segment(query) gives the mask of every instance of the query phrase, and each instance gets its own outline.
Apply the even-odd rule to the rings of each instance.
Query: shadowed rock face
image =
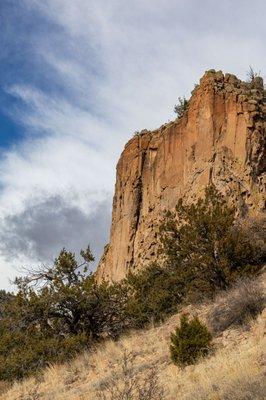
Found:
[[[192,201],[204,193],[204,188],[211,182],[237,206],[240,213],[254,213],[265,209],[265,175],[266,153],[265,139],[266,123],[266,95],[261,78],[257,78],[250,84],[240,81],[233,75],[211,70],[205,73],[192,93],[188,109],[184,116],[153,131],[143,131],[128,142],[118,162],[115,192],[113,203],[112,222],[109,244],[106,248],[97,270],[97,278],[116,281],[122,279],[130,269],[144,267],[157,257],[158,245],[158,228],[163,210],[173,208],[180,197]]]

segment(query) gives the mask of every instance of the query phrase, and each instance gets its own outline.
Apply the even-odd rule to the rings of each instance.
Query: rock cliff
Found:
[[[206,72],[192,93],[187,110],[182,117],[161,127],[153,132],[145,130],[136,135],[127,143],[118,163],[112,218],[110,241],[106,248],[97,270],[97,279],[118,280],[124,277],[131,268],[143,268],[156,257],[158,248],[158,228],[163,210],[173,208],[181,196],[191,200],[202,195],[207,184],[211,182],[237,206],[240,213],[255,212],[265,209],[265,204],[266,128],[266,96],[262,78],[257,77],[250,83],[242,82],[233,75],[211,70]]]

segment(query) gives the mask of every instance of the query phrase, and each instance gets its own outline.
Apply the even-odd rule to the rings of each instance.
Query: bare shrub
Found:
[[[2,381],[0,381],[0,396],[6,392],[11,386],[10,382]]]
[[[132,353],[124,352],[120,373],[114,372],[112,373],[111,377],[100,384],[97,390],[97,399],[100,400],[160,400],[164,398],[164,389],[158,384],[158,374],[155,367],[150,368],[147,374],[141,374],[134,366],[134,357]]]
[[[197,393],[191,393],[183,400],[204,400],[208,399],[231,400],[265,400],[266,386],[266,381],[262,375],[257,375],[259,376],[251,377],[248,381],[242,379],[234,382],[230,382],[230,384],[226,385],[218,383],[212,386],[211,391],[203,388],[198,388]]]
[[[246,278],[239,281],[230,289],[220,294],[215,303],[215,306],[210,311],[207,318],[209,326],[210,326],[213,332],[218,333],[223,331],[232,326],[239,326],[247,324],[251,319],[256,317],[259,313],[263,311],[265,304],[265,296],[262,285],[258,280],[255,280]]]
[[[66,367],[66,376],[64,380],[66,386],[67,385],[71,385],[78,380],[79,376],[79,369],[74,365],[73,367],[69,362],[68,367],[67,369]]]
[[[254,216],[250,216],[242,221],[238,221],[238,225],[242,230],[245,236],[249,238],[253,245],[256,249],[256,255],[257,259],[263,262],[266,260],[266,243],[265,239],[266,235],[266,215],[261,213],[261,214]]]
[[[25,394],[21,394],[21,395],[18,400],[40,400],[41,396],[39,392],[39,388],[40,387],[36,386],[31,389]]]
[[[249,381],[242,382],[238,382],[233,386],[228,388],[222,395],[221,400],[265,400],[266,386],[266,381],[263,376],[259,376]]]

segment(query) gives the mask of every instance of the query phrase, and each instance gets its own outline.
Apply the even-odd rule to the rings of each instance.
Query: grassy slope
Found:
[[[97,399],[95,390],[103,383],[108,382],[115,373],[121,376],[121,365],[125,351],[132,353],[134,360],[134,371],[137,377],[145,375],[154,364],[158,372],[159,380],[165,389],[164,399],[193,400],[191,399],[203,400],[250,399],[263,400],[266,388],[263,384],[263,374],[265,374],[265,359],[263,359],[263,350],[266,346],[264,335],[266,316],[266,308],[256,321],[252,323],[250,330],[232,329],[226,331],[214,340],[216,350],[214,354],[196,365],[188,367],[182,370],[171,364],[169,357],[169,336],[178,322],[180,315],[175,315],[162,325],[139,332],[133,332],[129,335],[122,338],[117,342],[108,341],[90,353],[84,353],[70,364],[52,366],[44,371],[43,375],[37,380],[32,378],[16,384],[6,393],[0,396],[0,400],[84,400]],[[203,322],[211,305],[203,305],[196,308],[189,306],[184,310],[194,315],[198,315]]]

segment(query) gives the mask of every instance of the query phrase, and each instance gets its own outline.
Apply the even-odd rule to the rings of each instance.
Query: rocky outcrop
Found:
[[[110,241],[106,248],[97,270],[97,279],[119,280],[124,277],[130,269],[144,267],[157,256],[158,246],[158,228],[163,211],[174,207],[181,196],[190,201],[202,195],[206,186],[211,182],[237,206],[240,213],[255,212],[265,209],[265,177],[266,155],[265,137],[266,119],[266,96],[261,78],[255,78],[252,83],[243,82],[232,75],[212,70],[205,73],[192,93],[187,110],[182,117],[161,127],[154,131],[143,131],[135,136],[127,143],[118,163],[112,218]]]

